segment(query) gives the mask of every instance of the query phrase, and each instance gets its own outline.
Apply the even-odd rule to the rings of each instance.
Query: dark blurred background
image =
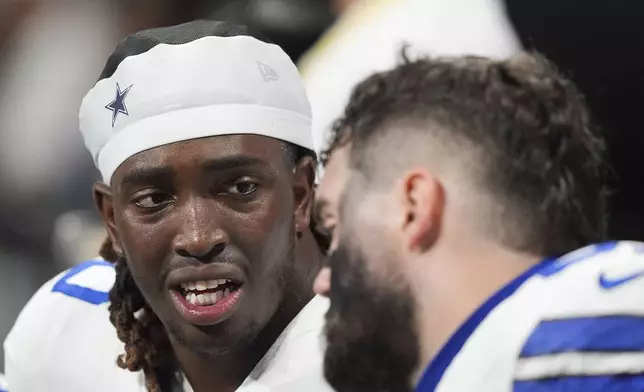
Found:
[[[4,338],[20,309],[40,285],[57,273],[96,254],[104,233],[93,207],[91,185],[99,177],[78,133],[77,114],[80,101],[99,75],[105,60],[120,39],[137,30],[180,23],[199,18],[211,18],[245,24],[261,30],[297,61],[340,18],[363,3],[397,3],[393,0],[76,0],[1,0],[0,5],[0,342]],[[643,159],[644,138],[639,106],[644,103],[644,22],[644,2],[625,0],[507,0],[504,13],[523,47],[540,50],[578,84],[608,138],[614,174],[611,183],[615,191],[611,205],[611,237],[618,239],[644,239],[643,209],[644,189]],[[425,0],[429,3],[460,2],[465,0]],[[328,33],[324,39],[339,39]]]

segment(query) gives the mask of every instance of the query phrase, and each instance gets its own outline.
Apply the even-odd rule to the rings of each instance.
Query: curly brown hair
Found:
[[[592,122],[584,98],[572,83],[560,74],[554,65],[538,54],[525,53],[502,61],[473,56],[410,60],[403,49],[402,63],[392,70],[374,74],[355,87],[343,116],[334,125],[329,149],[320,155],[324,164],[335,149],[349,144],[351,165],[371,183],[386,181],[389,172],[395,172],[396,162],[427,159],[432,146],[445,146],[455,163],[465,154],[476,153],[475,181],[482,185],[481,190],[496,197],[494,204],[504,206],[503,214],[494,214],[498,221],[485,223],[499,233],[499,240],[509,247],[539,255],[556,256],[605,239],[607,223],[607,199],[605,155],[605,142]],[[406,149],[407,154],[389,154],[392,145]]]
[[[149,392],[160,392],[173,390],[181,382],[182,378],[176,359],[163,324],[150,308],[136,284],[133,278],[125,257],[117,254],[109,237],[102,244],[99,254],[102,258],[115,264],[116,276],[115,283],[109,294],[110,303],[109,308],[111,322],[116,329],[118,337],[124,344],[125,352],[117,358],[117,364],[120,368],[135,372],[143,371],[146,386]],[[294,165],[306,156],[311,156],[315,158],[315,152],[284,142],[284,148],[285,156],[289,164]],[[330,240],[327,236],[316,229],[315,217],[311,216],[310,229],[321,250],[329,249]]]

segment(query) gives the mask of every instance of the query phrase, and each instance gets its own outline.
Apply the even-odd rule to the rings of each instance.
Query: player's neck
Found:
[[[251,364],[251,350],[247,350],[239,355],[233,355],[207,356],[193,352],[187,347],[177,344],[173,344],[174,350],[181,369],[191,386],[194,392],[204,392],[208,391],[227,392],[234,392],[251,371],[254,365]]]
[[[443,244],[433,251],[423,270],[415,272],[416,282],[413,286],[419,307],[419,329],[421,345],[421,364],[413,381],[418,382],[425,368],[438,353],[458,328],[493,294],[539,261],[538,257],[507,250],[484,241],[473,241],[461,241],[457,244]]]

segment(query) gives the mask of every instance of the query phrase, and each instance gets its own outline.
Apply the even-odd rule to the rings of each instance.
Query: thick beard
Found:
[[[393,287],[389,284],[376,282],[374,276],[368,276],[364,258],[358,251],[353,251],[346,246],[341,245],[333,254],[329,261],[332,272],[331,283],[330,308],[326,316],[326,327],[325,331],[328,342],[324,363],[324,373],[329,384],[339,392],[408,392],[413,390],[411,383],[412,375],[419,362],[419,341],[414,326],[413,299],[407,287]]]

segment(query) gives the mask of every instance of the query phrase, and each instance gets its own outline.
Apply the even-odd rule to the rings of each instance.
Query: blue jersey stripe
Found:
[[[524,282],[544,268],[550,265],[554,259],[547,259],[531,268],[510,282],[500,290],[494,294],[473,313],[465,323],[461,325],[427,367],[416,388],[416,392],[433,392],[436,388],[451,362],[458,353],[474,331],[487,316],[499,304],[514,294]]]
[[[513,392],[640,392],[644,391],[644,375],[638,375],[595,376],[579,377],[566,377],[540,380],[520,381],[514,382]]]
[[[625,315],[616,315],[612,316],[589,317],[543,321],[535,328],[523,347],[520,357],[530,357],[576,351],[585,352],[644,351],[644,317]]]
[[[52,288],[52,292],[57,292],[83,301],[91,304],[98,305],[109,302],[109,293],[95,290],[85,287],[69,283],[69,279],[84,271],[89,268],[96,266],[108,266],[113,267],[113,264],[110,263],[103,260],[91,260],[72,267]]]

